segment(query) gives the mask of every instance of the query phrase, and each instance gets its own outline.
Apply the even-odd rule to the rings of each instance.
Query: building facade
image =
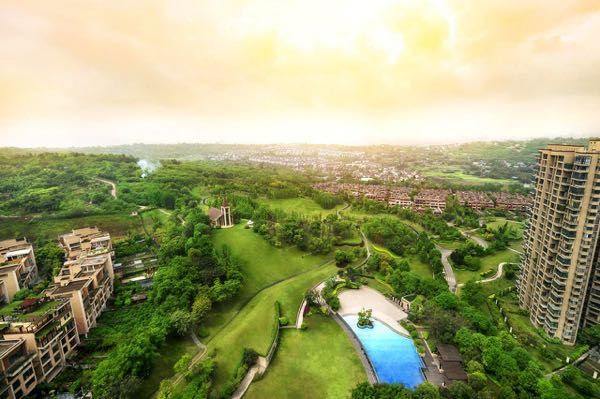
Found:
[[[33,286],[38,280],[38,270],[32,245],[25,239],[20,240],[14,239],[0,241],[0,306],[11,301],[16,293],[21,289]]]
[[[231,213],[231,209],[226,199],[224,201],[219,209],[215,208],[209,208],[208,215],[210,220],[211,226],[215,227],[228,228],[233,226],[234,224],[233,218]]]
[[[79,343],[79,338],[70,305],[69,300],[55,300],[48,298],[34,298],[21,301],[16,301],[0,309],[0,398],[18,399],[27,395],[40,383],[51,381],[65,366],[68,358]]]
[[[532,324],[541,328],[550,336],[559,338],[563,343],[574,344],[580,328],[600,322],[600,269],[598,265],[598,240],[599,224],[598,209],[600,205],[600,140],[591,140],[588,146],[564,145],[551,144],[539,151],[535,193],[529,222],[524,237],[524,252],[518,284],[519,304],[529,311]]]
[[[53,285],[46,290],[46,296],[57,299],[63,298],[69,300],[72,309],[75,322],[79,334],[85,335],[96,325],[96,321],[106,306],[114,288],[113,250],[110,234],[94,228],[82,228],[59,237],[59,242],[65,253],[66,261],[58,274],[54,278]]]

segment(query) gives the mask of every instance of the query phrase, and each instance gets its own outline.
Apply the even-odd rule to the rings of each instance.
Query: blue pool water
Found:
[[[377,320],[373,320],[374,324],[374,329],[361,329],[357,327],[358,315],[345,315],[344,319],[358,337],[366,351],[369,358],[381,383],[401,383],[409,388],[413,388],[423,382],[424,378],[421,369],[423,365],[421,358],[417,352],[412,339],[400,335],[385,324]]]

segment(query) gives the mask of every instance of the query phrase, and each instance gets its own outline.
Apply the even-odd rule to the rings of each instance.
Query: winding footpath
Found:
[[[495,275],[489,278],[484,279],[476,281],[475,282],[479,284],[492,282],[502,277],[502,276],[504,272],[504,266],[511,262],[503,262],[498,265],[498,268]],[[465,284],[462,283],[458,284],[458,287],[463,287],[464,285]]]
[[[453,269],[448,260],[448,258],[452,253],[453,251],[436,244],[436,248],[440,251],[441,255],[441,259],[444,269],[444,276],[448,284],[449,289],[452,293],[456,293],[457,285],[456,278]]]
[[[95,180],[102,182],[111,186],[111,196],[116,199],[118,198],[117,195],[117,191],[115,182],[108,180],[100,178],[95,178]]]

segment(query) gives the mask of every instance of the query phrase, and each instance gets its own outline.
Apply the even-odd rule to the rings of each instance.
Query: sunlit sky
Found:
[[[600,0],[88,0],[2,0],[0,8],[0,146],[79,146],[133,143],[219,142],[258,143],[294,142],[358,144],[380,143],[419,144],[534,137],[600,134]]]

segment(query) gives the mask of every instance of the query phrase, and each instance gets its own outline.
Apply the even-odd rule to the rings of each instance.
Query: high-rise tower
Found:
[[[539,152],[534,201],[531,210],[530,220],[524,236],[524,253],[518,285],[519,304],[530,311],[530,318],[533,324],[544,329],[551,336],[557,337],[567,344],[574,344],[580,327],[600,323],[600,270],[597,266],[598,260],[598,213],[600,201],[600,139],[590,140],[588,146],[550,144]]]

